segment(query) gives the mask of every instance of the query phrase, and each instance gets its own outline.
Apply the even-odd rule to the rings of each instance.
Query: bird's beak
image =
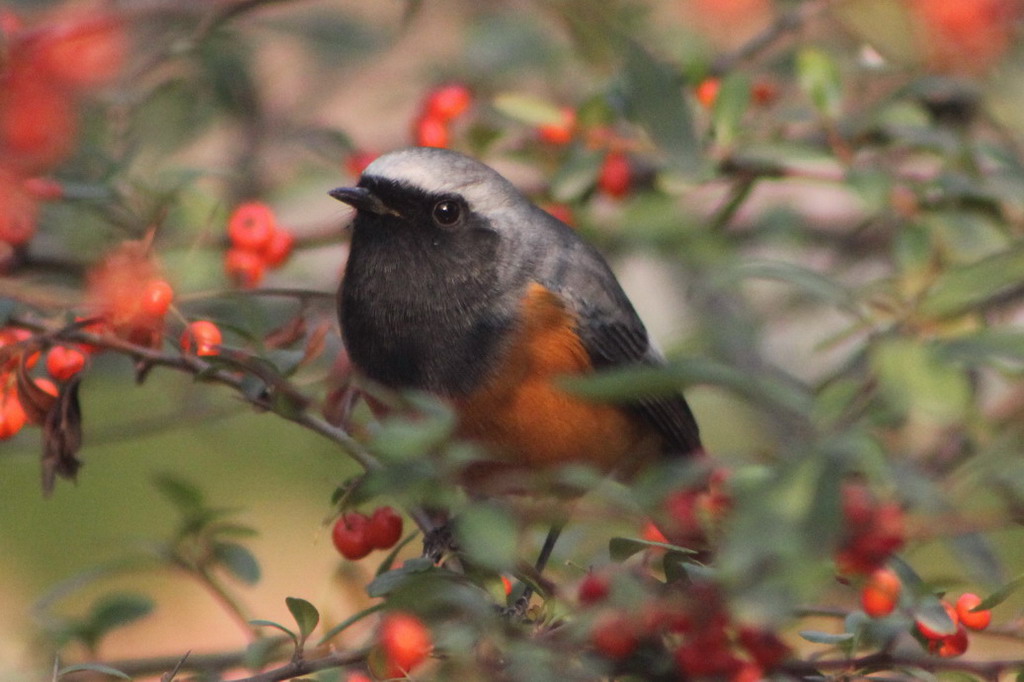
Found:
[[[387,214],[396,214],[393,210],[386,206],[380,198],[368,189],[361,187],[340,187],[330,191],[329,195],[338,200],[351,206],[357,210],[380,215]]]

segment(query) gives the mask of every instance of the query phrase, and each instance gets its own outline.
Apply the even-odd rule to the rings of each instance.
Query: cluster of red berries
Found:
[[[754,105],[765,106],[772,104],[778,98],[779,89],[776,83],[765,78],[760,78],[751,85],[750,99]],[[694,94],[699,104],[706,109],[711,110],[717,101],[721,86],[721,80],[716,77],[707,77],[698,83],[694,90]]]
[[[418,116],[414,119],[413,136],[418,146],[447,148],[450,144],[450,128],[452,123],[467,112],[473,103],[473,94],[466,85],[459,83],[450,83],[431,90],[423,100]]]
[[[960,0],[911,0],[910,8],[920,45],[918,51],[931,68],[944,71],[979,73],[991,66],[1011,48],[1024,8],[1017,0],[974,0],[967,2]]]
[[[842,486],[841,493],[842,512],[845,530],[836,558],[839,573],[855,575],[866,575],[883,566],[890,557],[902,548],[905,542],[905,530],[904,513],[899,504],[893,501],[878,501],[865,484],[858,481],[848,481]]]
[[[263,202],[253,201],[238,205],[230,215],[227,228],[230,247],[225,255],[224,265],[227,275],[237,284],[245,288],[253,288],[260,284],[267,269],[279,267],[287,261],[294,247],[295,237],[290,231],[279,226],[273,209]]]
[[[608,576],[601,573],[589,573],[580,584],[578,598],[589,621],[589,643],[594,652],[611,662],[617,671],[629,672],[634,658],[637,665],[649,665],[652,656],[671,657],[672,663],[684,679],[711,677],[739,682],[755,682],[789,658],[792,650],[772,632],[758,627],[733,623],[727,612],[721,595],[715,586],[705,583],[695,583],[688,586],[684,594],[645,603],[638,609],[627,611],[609,605],[613,586]]]
[[[968,630],[983,631],[990,625],[992,616],[989,609],[978,609],[982,602],[981,598],[973,593],[963,593],[954,605],[944,599],[941,604],[953,628],[953,632],[937,630],[920,618],[914,621],[914,632],[931,653],[944,657],[959,656],[967,650],[969,642]],[[902,584],[898,575],[889,568],[880,568],[871,573],[860,590],[861,604],[865,613],[874,618],[884,617],[894,612],[899,604],[902,592]]]
[[[4,47],[3,59],[0,63],[0,241],[7,249],[25,244],[35,234],[39,201],[58,198],[62,195],[61,185],[38,175],[48,172],[71,153],[77,133],[77,102],[83,92],[107,83],[117,75],[124,60],[127,44],[121,21],[116,16],[94,12],[80,16],[56,17],[46,25],[27,27],[9,10],[0,9],[0,42]]]
[[[403,528],[403,518],[390,506],[383,506],[378,508],[369,516],[357,511],[345,512],[335,523],[332,530],[332,540],[339,553],[348,560],[362,559],[375,549],[388,549],[394,546],[401,537]]]
[[[710,545],[710,536],[732,508],[732,498],[729,489],[730,470],[719,467],[712,470],[703,484],[691,486],[675,491],[668,495],[662,505],[662,512],[659,516],[658,525],[652,522],[646,523],[640,535],[647,541],[667,542],[692,549],[704,550]]]

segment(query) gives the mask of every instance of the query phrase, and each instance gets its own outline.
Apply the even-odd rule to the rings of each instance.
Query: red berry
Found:
[[[633,176],[631,164],[627,156],[621,152],[614,151],[607,154],[599,172],[597,183],[599,189],[608,196],[618,199],[628,195],[632,187]]]
[[[502,574],[501,579],[504,593],[506,597],[510,596],[512,589],[512,583],[510,579],[506,576]]]
[[[791,652],[790,648],[773,632],[759,628],[747,626],[738,628],[738,639],[759,667],[770,670],[775,667],[787,658]]]
[[[963,625],[958,625],[957,630],[955,634],[944,637],[940,640],[934,641],[930,643],[929,649],[941,657],[953,657],[961,655],[967,650],[969,643],[967,631]]]
[[[231,242],[236,248],[257,251],[263,248],[271,238],[276,229],[276,220],[272,209],[263,202],[254,201],[241,204],[234,210],[229,218],[228,227],[228,235]]]
[[[416,142],[419,146],[445,148],[449,146],[449,135],[446,123],[440,119],[430,116],[424,116],[417,120],[415,126],[415,136]]]
[[[639,643],[639,639],[632,625],[623,614],[609,613],[599,619],[593,626],[590,636],[593,647],[604,656],[613,660],[621,660],[627,657],[635,651]]]
[[[608,579],[604,576],[593,573],[589,573],[580,584],[578,594],[579,601],[584,604],[593,604],[604,600],[608,595],[610,591],[610,585]]]
[[[382,622],[379,635],[379,640],[388,664],[388,673],[390,677],[405,678],[409,672],[422,663],[430,653],[432,646],[432,639],[429,631],[419,618],[410,614],[398,612],[386,615]]]
[[[435,118],[443,122],[448,122],[464,114],[472,104],[473,98],[471,91],[464,84],[454,83],[435,88],[426,98],[424,109],[427,118]]]
[[[372,549],[387,549],[395,545],[401,537],[403,528],[403,519],[391,506],[384,506],[375,510],[367,523],[365,533],[367,542]]]
[[[695,90],[695,94],[698,101],[702,106],[708,109],[712,108],[718,96],[721,84],[719,78],[709,77],[700,82]]]
[[[225,255],[224,265],[226,273],[231,280],[243,288],[253,288],[259,285],[265,275],[266,263],[261,253],[256,251],[236,247],[228,250]]]
[[[57,386],[50,380],[44,377],[40,377],[33,380],[37,387],[44,392],[53,397],[57,397],[59,393]]]
[[[27,416],[18,398],[16,390],[12,387],[5,390],[0,390],[0,440],[5,440],[11,438],[23,428],[27,420]]]
[[[956,609],[960,622],[968,628],[975,630],[983,630],[987,628],[991,622],[992,615],[990,610],[971,611],[982,602],[981,598],[977,595],[972,593],[963,593],[956,602]]]
[[[27,243],[35,234],[39,209],[38,200],[18,179],[14,174],[7,173],[0,169],[0,240],[15,247]],[[2,144],[0,144],[0,153],[2,153]]]
[[[645,523],[641,531],[641,538],[651,542],[668,543],[668,540],[659,528],[655,525],[653,521],[648,520]]]
[[[46,359],[46,367],[49,374],[58,381],[66,381],[82,370],[85,365],[86,357],[82,351],[65,346],[54,346],[48,351]]]
[[[542,205],[542,208],[551,215],[569,226],[575,226],[575,216],[571,207],[563,203],[550,203]]]
[[[22,69],[6,77],[4,90],[0,91],[0,146],[22,170],[35,171],[42,170],[62,160],[71,150],[76,133],[76,121],[74,108],[68,94],[55,88],[49,80],[39,78],[35,72],[28,69]]]
[[[45,201],[52,201],[62,198],[64,193],[64,188],[61,183],[53,179],[41,176],[37,176],[23,179],[22,186],[26,193],[37,199]]]
[[[577,118],[575,109],[571,107],[563,107],[561,110],[561,120],[556,123],[549,123],[538,126],[537,130],[538,136],[543,142],[554,145],[564,145],[570,143],[575,133]]]
[[[84,19],[75,22],[57,26],[42,35],[36,47],[36,63],[46,74],[65,87],[81,88],[101,85],[115,77],[123,64],[127,49],[127,41],[120,21],[110,16]]]
[[[332,540],[336,548],[343,557],[350,560],[358,560],[368,555],[373,548],[369,543],[366,532],[368,521],[366,516],[358,512],[346,512],[335,523],[332,530]]]
[[[199,320],[191,323],[187,326],[181,337],[180,344],[183,351],[187,353],[192,353],[199,356],[211,356],[220,354],[219,346],[222,342],[222,334],[219,328],[215,323],[205,320]]]
[[[277,267],[287,261],[291,254],[295,243],[295,237],[291,232],[285,229],[279,229],[274,232],[271,238],[262,249],[260,252],[264,263],[267,267]]]
[[[919,632],[926,638],[932,640],[942,640],[952,635],[934,630],[919,619],[916,619],[916,626]],[[953,626],[958,626],[959,620],[956,609],[944,599],[941,604]]]
[[[160,318],[164,317],[174,299],[174,291],[170,284],[164,280],[158,279],[147,283],[143,290],[142,295],[141,307],[143,312],[153,317]]]
[[[874,571],[861,591],[861,603],[865,613],[874,618],[882,617],[891,613],[895,608],[899,600],[901,591],[901,583],[897,574],[890,569],[882,568]]]

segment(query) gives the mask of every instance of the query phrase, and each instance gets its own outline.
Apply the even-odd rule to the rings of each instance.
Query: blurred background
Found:
[[[82,68],[114,64],[110,77],[77,93],[61,149],[25,174],[57,182],[60,196],[40,199],[30,245],[3,252],[3,308],[78,309],[87,272],[117,241],[156,229],[155,248],[184,316],[217,319],[233,344],[243,344],[292,319],[298,300],[254,295],[223,270],[228,215],[241,200],[264,200],[298,240],[291,259],[266,273],[260,286],[334,293],[344,265],[349,213],[325,192],[354,181],[366,158],[425,140],[425,102],[438,88],[455,84],[470,94],[469,108],[444,126],[444,144],[482,157],[552,212],[559,211],[607,254],[652,333],[672,358],[730,368],[736,376],[691,370],[683,379],[710,453],[733,465],[771,467],[822,452],[803,427],[867,438],[846,443],[879,488],[921,514],[910,522],[914,568],[933,579],[994,587],[1022,570],[1021,533],[1006,516],[1024,496],[1019,440],[1024,398],[1018,379],[1024,355],[1017,330],[1024,221],[1024,54],[1018,40],[1020,4],[1009,0],[700,0],[359,2],[344,0],[123,1],[106,3],[10,2],[0,6],[0,55],[8,55],[29,36],[94,15],[117,17],[116,46],[82,47]],[[249,615],[287,623],[285,596],[309,598],[333,624],[369,603],[361,589],[373,566],[340,562],[329,536],[332,491],[358,469],[335,444],[243,403],[229,390],[157,367],[138,385],[126,356],[94,355],[81,387],[85,463],[75,483],[60,481],[49,499],[40,494],[40,429],[25,428],[0,447],[0,680],[42,679],[51,663],[41,632],[60,631],[109,591],[151,594],[155,612],[103,638],[96,653],[103,661],[242,649],[248,634],[196,583],[166,568],[124,567],[121,562],[175,533],[175,505],[153,485],[165,474],[188,481],[259,535],[244,541],[263,569],[258,583],[236,587]],[[322,400],[339,344],[330,297],[302,298],[309,324],[331,324],[323,356],[297,377],[300,386]],[[974,539],[948,544],[935,519],[958,519]],[[626,180],[609,177],[608,156],[627,158]],[[0,80],[0,107],[12,108],[13,79]],[[1000,641],[978,643],[979,655],[1007,650]],[[1010,599],[1004,620],[1017,623],[1021,601]],[[60,128],[40,109],[36,125]],[[176,347],[176,331],[169,327],[165,347]]]

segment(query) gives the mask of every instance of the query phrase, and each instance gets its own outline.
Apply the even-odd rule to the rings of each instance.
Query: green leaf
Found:
[[[375,576],[381,575],[391,570],[398,555],[403,548],[419,535],[418,530],[409,534],[398,543],[395,546],[378,566],[375,572]]]
[[[248,584],[255,584],[260,580],[261,574],[258,562],[254,555],[245,547],[236,543],[226,542],[219,542],[214,545],[213,553],[218,562],[239,580]]]
[[[284,633],[295,642],[296,646],[299,643],[299,638],[297,634],[287,627],[277,622],[264,619],[257,619],[248,621],[251,625],[259,627],[268,627],[276,629]]]
[[[746,279],[765,279],[778,281],[789,285],[824,302],[849,310],[854,310],[856,301],[850,291],[832,279],[800,265],[778,261],[754,260],[743,260],[723,273],[720,280],[723,284]]]
[[[675,583],[681,581],[689,581],[691,577],[690,573],[688,569],[693,563],[690,557],[691,552],[670,551],[665,553],[662,559],[662,568],[668,583]]]
[[[750,77],[741,72],[734,72],[723,79],[712,111],[712,119],[716,141],[723,146],[732,146],[739,134],[743,118],[749,106],[751,94]]]
[[[460,547],[479,565],[497,571],[509,571],[515,566],[518,531],[515,521],[508,511],[498,505],[485,501],[472,504],[456,518],[456,533]]]
[[[984,329],[973,333],[936,341],[936,352],[941,359],[951,361],[961,361],[973,366],[989,364],[997,359],[1015,362],[1024,362],[1024,334],[1009,329]]]
[[[609,540],[609,552],[613,561],[621,562],[642,551],[653,548],[663,549],[678,555],[691,555],[697,553],[693,550],[671,544],[632,538],[614,537]]]
[[[797,66],[798,80],[801,87],[821,114],[829,119],[836,119],[841,113],[842,88],[838,66],[832,57],[819,49],[805,48],[797,54]]]
[[[152,612],[154,605],[153,599],[145,595],[124,593],[107,596],[94,605],[89,616],[89,629],[95,632],[97,639],[102,634],[115,628],[123,626],[142,618]]]
[[[189,516],[203,509],[205,505],[203,494],[197,486],[190,482],[167,473],[154,476],[153,483],[157,490],[161,494],[177,507],[185,515]]]
[[[94,672],[128,680],[132,679],[129,675],[115,668],[105,665],[97,663],[82,663],[64,667],[57,671],[56,676],[58,679],[66,675],[78,672]]]
[[[1024,574],[1015,578],[999,589],[987,597],[973,610],[977,611],[991,609],[1005,601],[1010,596],[1024,585]]]
[[[553,199],[558,202],[570,203],[578,200],[585,196],[595,185],[601,166],[604,155],[603,151],[580,147],[572,149],[568,156],[550,180],[550,192]]]
[[[882,392],[893,407],[903,413],[920,413],[942,423],[953,422],[963,417],[971,401],[971,388],[964,370],[943,362],[932,346],[914,339],[902,338],[891,338],[880,342],[871,349],[871,364]]]
[[[839,645],[851,640],[856,636],[852,633],[843,633],[837,634],[811,630],[803,630],[798,633],[800,637],[812,643],[831,645]]]
[[[413,576],[427,573],[441,571],[429,559],[422,557],[407,560],[402,566],[377,577],[367,585],[367,594],[373,598],[385,597]]]
[[[305,640],[316,627],[320,619],[319,611],[309,602],[301,598],[287,597],[285,601],[288,608],[296,622],[299,628],[300,640]]]
[[[937,597],[929,595],[920,600],[914,611],[915,619],[937,633],[944,635],[951,635],[956,633],[957,627],[949,616],[941,602]]]
[[[1024,246],[1017,247],[988,257],[973,263],[952,268],[943,273],[929,289],[918,309],[921,314],[934,317],[946,317],[956,315],[978,306],[1002,292],[1017,286],[1024,278]]]
[[[340,623],[329,629],[317,643],[317,647],[321,646],[346,629],[357,622],[383,609],[386,605],[383,603],[379,603],[365,609],[354,614]]]
[[[694,176],[701,170],[703,163],[702,153],[691,111],[682,93],[682,76],[670,66],[658,61],[639,44],[630,41],[625,48],[624,76],[625,80],[625,92],[630,112],[635,121],[645,129],[655,143],[667,156],[669,164],[676,170],[686,176]]]
[[[529,93],[500,93],[493,99],[493,105],[497,111],[512,119],[533,127],[561,123],[563,119],[562,111],[559,106],[545,99]]]

